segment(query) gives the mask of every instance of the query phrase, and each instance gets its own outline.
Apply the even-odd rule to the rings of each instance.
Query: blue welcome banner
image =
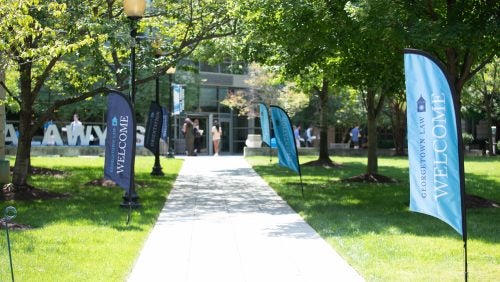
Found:
[[[174,84],[173,86],[172,84],[173,90],[173,113],[174,115],[178,115],[183,111],[183,107],[182,86],[178,84]]]
[[[169,113],[166,107],[162,107],[162,125],[161,134],[160,138],[166,142],[168,141],[168,115]]]
[[[291,122],[287,114],[283,109],[278,106],[270,106],[274,132],[275,138],[276,138],[278,153],[279,164],[301,174],[300,169],[297,150],[295,141]]]
[[[465,229],[463,209],[464,182],[463,177],[463,156],[461,150],[461,132],[457,106],[451,87],[444,68],[439,62],[426,53],[417,50],[405,49],[404,59],[407,101],[408,149],[410,173],[410,210],[430,215],[438,218],[450,225],[464,237]]]
[[[260,120],[262,132],[262,141],[268,145],[270,147],[271,147],[270,128],[269,114],[267,106],[264,103],[260,103]]]
[[[105,178],[113,181],[122,188],[130,195],[133,183],[134,173],[136,134],[136,124],[132,106],[128,98],[119,92],[113,91],[108,94],[107,103],[107,127],[105,147],[105,157],[104,174]]]

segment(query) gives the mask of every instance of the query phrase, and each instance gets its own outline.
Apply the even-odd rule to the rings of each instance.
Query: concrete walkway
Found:
[[[347,264],[328,244],[263,181],[243,158],[239,156],[187,157],[165,205],[127,281],[216,282],[264,282],[269,281],[280,282],[363,281],[362,277]]]

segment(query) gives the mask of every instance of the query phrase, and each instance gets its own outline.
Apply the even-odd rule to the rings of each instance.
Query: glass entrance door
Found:
[[[223,119],[219,119],[219,123],[222,129],[222,133],[220,144],[220,153],[224,154],[228,154],[232,153],[231,142],[231,131],[230,120]]]

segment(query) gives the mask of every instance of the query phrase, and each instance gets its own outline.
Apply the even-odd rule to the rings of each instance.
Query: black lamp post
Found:
[[[173,107],[173,100],[172,81],[172,77],[176,70],[175,67],[170,67],[167,71],[167,73],[169,77],[169,104],[170,118],[168,130],[168,152],[167,157],[170,158],[174,158],[174,154],[173,133],[173,126],[174,122]]]
[[[155,160],[154,165],[152,169],[151,175],[154,176],[163,176],[164,174],[160,163],[159,152],[159,140],[158,138],[158,142],[156,145],[157,150],[155,152]],[[158,106],[160,102],[160,80],[158,75],[155,79],[155,101]],[[156,59],[157,57],[158,59],[161,55],[161,51],[157,45],[155,52]]]
[[[130,80],[130,97],[132,106],[135,107],[136,86],[135,77],[135,50],[137,31],[137,21],[141,19],[144,15],[146,4],[146,0],[124,0],[123,4],[125,13],[131,22],[131,33],[130,33],[132,40],[131,44],[130,65],[130,73],[131,71]],[[124,202],[120,205],[123,207],[133,208],[137,208],[141,206],[138,202],[138,196],[135,191],[135,180],[131,182],[130,192],[128,193],[126,192],[123,198]],[[135,150],[136,148],[135,143],[133,148],[135,156]]]

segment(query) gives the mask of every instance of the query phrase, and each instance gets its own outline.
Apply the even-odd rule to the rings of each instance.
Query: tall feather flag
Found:
[[[268,108],[265,103],[261,103],[259,104],[260,108],[260,121],[262,133],[262,141],[268,145],[269,147],[270,163],[272,160],[272,151],[271,144],[270,127],[269,112]]]
[[[163,115],[162,108],[157,102],[152,102],[150,106],[148,118],[146,126],[146,130],[145,137],[144,146],[148,149],[154,154],[159,154],[159,140],[162,133],[162,129],[164,120],[163,121],[164,116]]]
[[[288,115],[281,107],[272,105],[270,107],[274,132],[277,144],[279,164],[292,170],[298,173],[300,177],[302,196],[304,195],[303,188],[301,172],[296,144],[293,133],[292,125]]]
[[[461,127],[457,98],[452,84],[443,65],[429,54],[419,50],[405,49],[404,59],[407,100],[408,148],[410,175],[410,210],[430,215],[438,218],[450,225],[463,237],[465,258],[465,278],[467,281],[467,239],[466,224],[464,174]]]
[[[140,206],[136,201],[137,197],[135,193],[134,180],[134,172],[136,145],[136,123],[133,108],[128,98],[120,92],[112,91],[108,94],[107,103],[108,108],[107,113],[107,123],[105,147],[105,157],[104,174],[105,178],[113,181],[125,190],[125,194],[123,206],[129,207],[129,214],[127,224],[130,219],[130,208]]]

